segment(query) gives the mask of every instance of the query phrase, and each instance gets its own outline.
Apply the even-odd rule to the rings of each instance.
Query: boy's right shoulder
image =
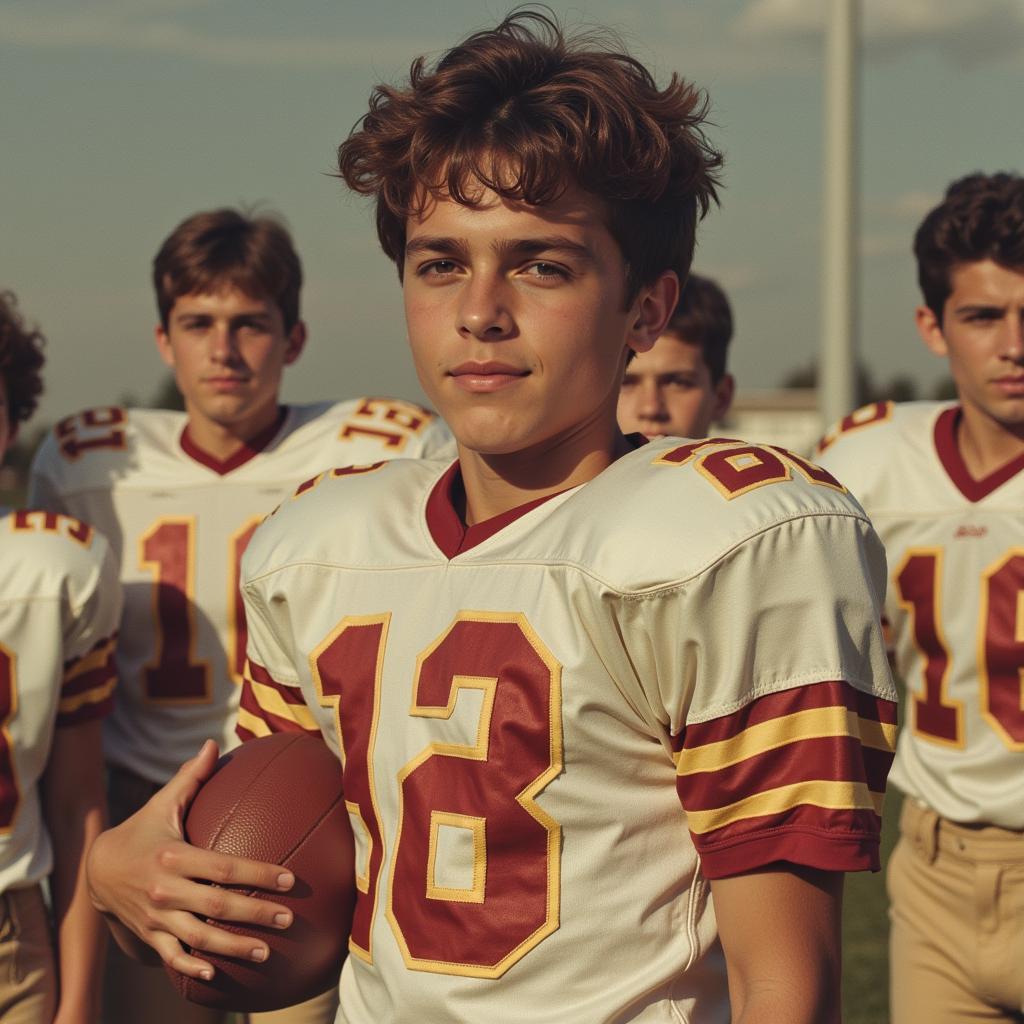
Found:
[[[417,459],[393,459],[326,470],[303,482],[264,520],[245,549],[246,579],[293,561],[334,561],[341,559],[349,563],[368,564],[387,560],[392,548],[402,548],[409,557],[422,548],[421,540],[426,536],[425,507],[431,490],[448,466],[445,462]]]
[[[173,454],[186,420],[185,413],[168,410],[134,409],[110,406],[86,409],[63,418],[48,432],[33,461],[32,476],[45,476],[62,489],[99,486],[124,476],[140,465],[150,465],[163,454]]]

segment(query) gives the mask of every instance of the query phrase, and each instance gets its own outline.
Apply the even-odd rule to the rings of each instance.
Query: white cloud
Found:
[[[868,56],[884,59],[902,55],[911,50],[936,50],[958,63],[967,66],[1024,54],[1024,0],[893,0],[861,0],[863,30]],[[817,46],[826,23],[827,4],[820,0],[751,0],[731,26],[738,38]]]

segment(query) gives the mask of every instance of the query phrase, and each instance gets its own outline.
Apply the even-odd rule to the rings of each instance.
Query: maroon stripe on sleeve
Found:
[[[707,877],[722,877],[783,860],[834,871],[877,869],[881,801],[892,760],[896,710],[895,703],[863,692],[840,680],[795,687],[759,698],[730,715],[686,726],[672,743],[678,756],[677,790]]]
[[[293,708],[306,714],[306,704],[298,687],[282,684],[275,680],[265,668],[249,659],[246,666],[240,697],[239,715],[236,724],[236,734],[242,742],[270,733],[291,732],[309,732],[318,735],[318,730],[305,727],[301,722],[287,716],[287,710]],[[276,713],[266,700],[261,703],[254,684],[269,690],[280,703],[278,709],[286,714]]]

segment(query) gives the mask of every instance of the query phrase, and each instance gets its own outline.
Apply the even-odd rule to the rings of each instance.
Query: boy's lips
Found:
[[[449,374],[460,388],[473,393],[486,393],[500,390],[513,384],[529,375],[530,371],[513,365],[497,361],[487,361],[483,362],[467,361],[449,370]]]

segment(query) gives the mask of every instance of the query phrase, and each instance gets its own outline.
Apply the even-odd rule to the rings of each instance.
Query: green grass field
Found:
[[[884,868],[898,835],[898,821],[902,794],[890,787],[886,797],[883,816],[882,852],[883,870],[876,874],[861,873],[847,876],[845,887],[843,933],[843,990],[844,1024],[888,1024],[888,926]]]

